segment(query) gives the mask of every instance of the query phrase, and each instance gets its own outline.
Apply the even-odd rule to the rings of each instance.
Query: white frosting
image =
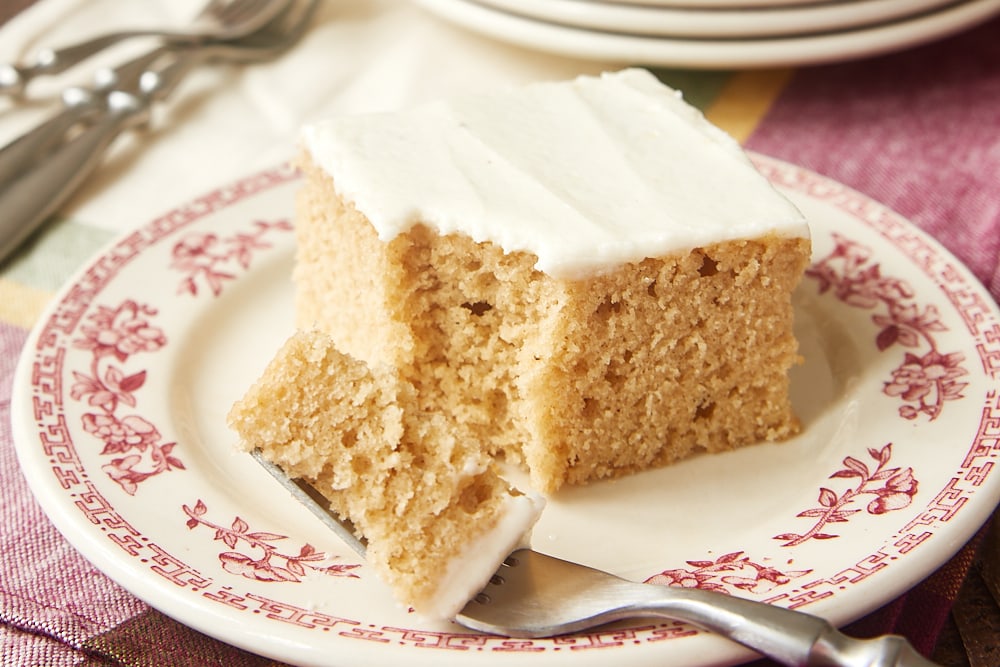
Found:
[[[538,256],[537,267],[556,278],[578,279],[629,262],[728,240],[755,238],[771,233],[784,236],[808,236],[803,216],[755,170],[737,142],[707,121],[701,113],[645,70],[632,69],[560,83],[542,83],[491,95],[469,96],[431,104],[408,112],[339,117],[304,127],[303,140],[314,161],[330,174],[340,195],[353,203],[374,225],[381,239],[389,240],[419,221],[444,234],[455,232],[498,244],[506,251],[528,251]]]
[[[445,570],[435,596],[421,606],[420,612],[430,618],[451,619],[484,587],[506,557],[517,548],[524,545],[531,528],[537,520],[546,502],[541,496],[533,495],[508,496],[496,525],[485,534],[471,541],[463,551],[457,554],[444,565]]]

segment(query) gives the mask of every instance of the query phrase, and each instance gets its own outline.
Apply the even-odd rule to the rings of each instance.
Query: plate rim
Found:
[[[552,0],[542,3],[525,0],[462,0],[526,18],[551,23],[558,26],[641,37],[690,38],[769,38],[793,37],[874,27],[912,17],[955,4],[956,0],[868,0],[850,3],[817,3],[760,8],[721,8],[661,7],[642,5],[601,3],[588,0]]]
[[[682,8],[720,8],[724,9],[743,8],[779,8],[793,6],[802,6],[820,4],[829,4],[833,2],[864,2],[868,0],[585,0],[596,4],[619,5],[633,5],[657,7]]]
[[[108,563],[101,557],[110,557],[110,563],[121,557],[110,541],[96,533],[89,532],[81,538],[70,540],[68,533],[78,534],[81,519],[65,501],[41,492],[56,483],[52,479],[44,484],[35,474],[34,461],[26,467],[25,456],[29,441],[37,447],[37,432],[32,428],[29,435],[21,431],[26,427],[22,415],[27,414],[29,398],[23,390],[31,373],[32,353],[47,321],[85,275],[136,232],[128,232],[119,236],[83,264],[56,294],[27,337],[15,372],[11,399],[12,433],[17,457],[33,492],[52,522],[84,556],[93,561]],[[194,624],[184,618],[185,604],[166,609],[138,591],[145,591],[148,587],[147,578],[125,568],[111,573],[100,567],[108,576],[151,606],[183,623],[220,639],[277,659],[289,659],[293,647],[262,646],[251,640],[256,632],[251,625],[242,629],[242,634],[224,633],[210,623]],[[757,164],[807,174],[822,184],[830,185],[885,210],[931,244],[940,256],[952,262],[965,273],[975,291],[986,297],[993,316],[1000,319],[1000,310],[981,282],[977,280],[963,263],[935,239],[889,208],[868,196],[834,180],[803,167],[748,151]],[[219,188],[234,187],[240,197],[251,196],[294,179],[292,168],[285,166],[259,172]],[[906,583],[897,582],[896,588],[907,590],[943,564],[962,547],[976,530],[972,530],[954,545],[946,558],[934,558],[936,562]],[[168,236],[177,229],[170,215],[190,204],[185,203],[164,216],[156,218],[142,229],[156,229]],[[975,506],[979,513],[962,515],[976,516],[979,524],[986,520],[1000,498],[1000,487],[996,481],[998,473],[993,473],[993,505],[988,507],[982,503]],[[728,646],[714,657],[724,656],[728,659],[747,656],[744,650]],[[223,610],[210,607],[208,616],[224,620]],[[294,658],[308,662],[309,654],[295,653]],[[874,607],[855,612],[855,618],[869,613]],[[166,220],[166,227],[158,228],[157,221]],[[211,215],[217,211],[209,210],[202,215]],[[192,609],[199,605],[188,604]]]
[[[886,54],[950,36],[1000,14],[1000,0],[963,0],[934,12],[904,20],[867,28],[833,32],[816,36],[749,39],[704,39],[631,36],[562,26],[522,17],[464,0],[414,0],[422,8],[459,27],[515,46],[569,57],[623,64],[638,64],[699,69],[737,69],[826,64]]]

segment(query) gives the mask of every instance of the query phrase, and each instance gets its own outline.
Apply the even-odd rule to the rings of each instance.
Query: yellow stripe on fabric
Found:
[[[727,132],[742,143],[750,136],[790,80],[794,69],[782,69],[754,70],[734,73],[724,85],[718,95],[704,110],[706,118]]]
[[[0,321],[27,329],[33,326],[52,297],[52,293],[0,278]]]

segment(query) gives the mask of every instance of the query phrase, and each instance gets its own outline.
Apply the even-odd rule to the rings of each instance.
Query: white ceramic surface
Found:
[[[566,26],[643,36],[751,38],[769,36],[793,36],[872,26],[890,21],[910,17],[954,3],[956,0],[870,0],[775,7],[709,8],[705,9],[641,6],[578,0],[472,0],[477,3],[519,15]]]
[[[296,665],[557,665],[726,665],[749,656],[729,643],[676,622],[639,620],[564,638],[515,641],[425,621],[398,607],[356,556],[241,452],[224,422],[229,406],[257,376],[291,329],[292,201],[299,177],[281,166],[226,186],[166,213],[101,252],[61,290],[29,338],[15,378],[12,419],[18,457],[33,491],[56,526],[95,565],[149,604],[208,635]],[[801,207],[813,225],[814,264],[796,294],[797,329],[806,363],[793,371],[793,395],[804,430],[786,443],[760,445],[556,494],[534,532],[534,548],[640,580],[714,588],[811,612],[842,625],[899,596],[951,557],[990,515],[1000,495],[996,425],[1000,409],[1000,314],[986,291],[951,255],[905,220],[868,198],[802,168],[756,156],[760,169]]]
[[[466,0],[415,0],[422,6],[459,26],[499,40],[527,48],[574,57],[626,64],[653,65],[699,69],[731,69],[824,64],[878,55],[909,48],[962,31],[1000,14],[1000,0],[967,0],[923,14],[892,22],[854,29],[788,37],[756,38],[692,38],[644,36],[570,27],[514,14]]]
[[[744,8],[781,8],[791,6],[801,6],[819,4],[829,4],[838,2],[851,4],[855,2],[864,2],[868,0],[582,0],[596,4],[625,5],[636,5],[674,8],[721,9]]]

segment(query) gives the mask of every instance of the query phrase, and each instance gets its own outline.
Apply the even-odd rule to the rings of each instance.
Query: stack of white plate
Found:
[[[416,0],[426,8],[463,27],[525,47],[571,56],[606,61],[697,68],[737,68],[817,64],[860,58],[903,49],[957,33],[1000,14],[1000,0],[461,0]]]

